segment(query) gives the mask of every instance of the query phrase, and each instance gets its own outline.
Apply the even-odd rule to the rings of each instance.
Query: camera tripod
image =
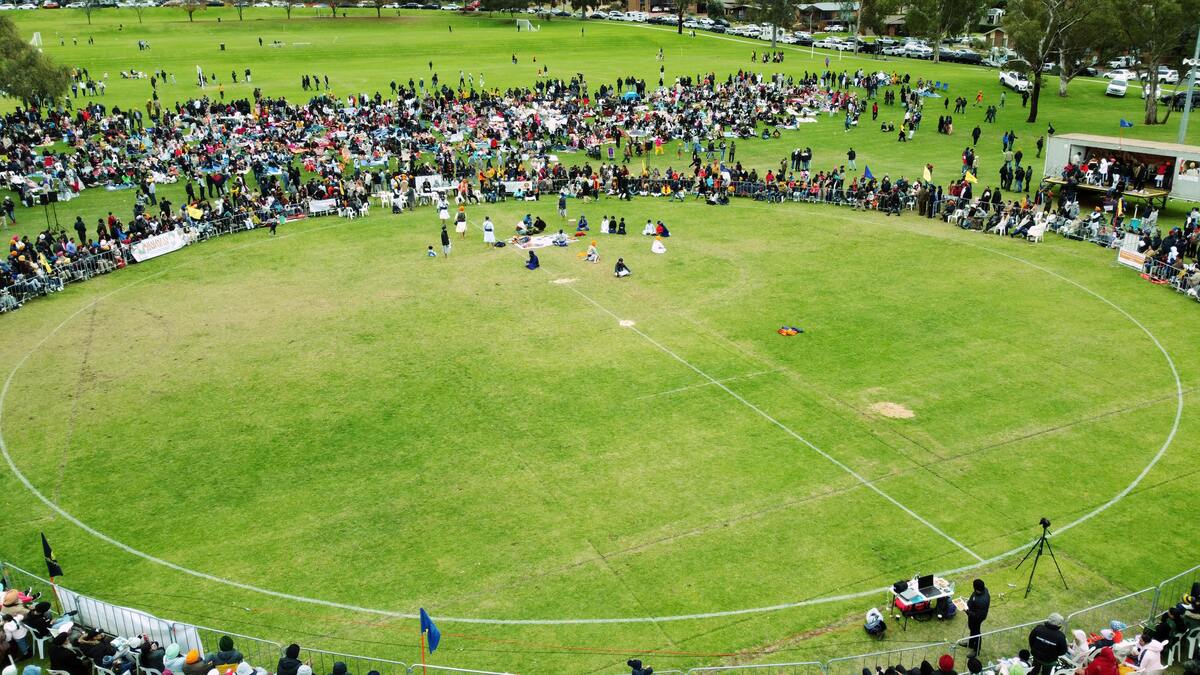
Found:
[[[1048,550],[1051,558],[1062,581],[1065,589],[1069,590],[1064,576],[1055,556],[1052,546],[1048,538],[1048,530],[1051,521],[1043,517],[1040,521],[1043,531],[1040,537],[1032,546],[1017,566],[1018,570],[1033,554],[1033,561],[1024,597],[1028,597],[1032,587],[1032,581],[1039,561],[1043,554],[1043,550]]]

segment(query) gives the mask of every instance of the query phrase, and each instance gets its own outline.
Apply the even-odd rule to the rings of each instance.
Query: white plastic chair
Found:
[[[45,645],[52,640],[52,635],[47,635],[43,637],[39,637],[30,630],[29,637],[33,642],[39,658],[41,660],[45,660]]]
[[[1027,240],[1033,242],[1040,242],[1044,240],[1044,236],[1047,226],[1043,223],[1039,224],[1036,224],[1029,228],[1026,237]]]

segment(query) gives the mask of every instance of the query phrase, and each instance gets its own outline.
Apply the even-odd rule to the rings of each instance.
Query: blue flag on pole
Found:
[[[863,176],[866,179],[875,179],[869,168],[869,166],[865,166]]]
[[[436,650],[440,642],[440,632],[426,611],[422,607],[420,610],[420,629],[422,633],[427,633],[427,641],[429,652],[432,653]]]
[[[1135,125],[1133,123],[1123,118],[1120,121],[1120,128],[1131,128]]]

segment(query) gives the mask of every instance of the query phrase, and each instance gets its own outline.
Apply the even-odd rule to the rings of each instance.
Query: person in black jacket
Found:
[[[49,649],[49,655],[50,669],[65,671],[73,675],[89,675],[92,669],[90,665],[73,649],[68,644],[69,633],[64,632],[55,636]]]
[[[1052,613],[1044,623],[1038,625],[1030,632],[1028,640],[1032,657],[1034,662],[1029,675],[1050,675],[1057,663],[1059,657],[1067,653],[1068,649],[1068,643],[1062,631],[1063,617],[1057,613]]]
[[[973,591],[967,602],[966,612],[968,620],[969,637],[968,646],[973,656],[978,655],[980,651],[981,641],[980,635],[983,622],[987,618],[990,607],[990,595],[982,579],[975,579],[973,583]]]
[[[276,672],[276,675],[296,675],[302,663],[299,659],[300,646],[294,643],[289,645],[285,650],[285,655],[279,659]]]

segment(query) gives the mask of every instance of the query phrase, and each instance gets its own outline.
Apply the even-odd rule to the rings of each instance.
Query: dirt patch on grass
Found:
[[[870,410],[885,417],[896,419],[912,419],[916,414],[910,409],[900,404],[892,402],[878,402],[870,406]]]

